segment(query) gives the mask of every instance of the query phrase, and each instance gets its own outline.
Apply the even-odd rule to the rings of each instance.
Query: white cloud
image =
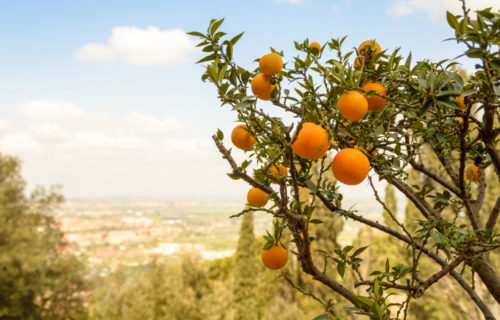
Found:
[[[74,104],[69,102],[46,100],[34,100],[21,103],[17,109],[20,116],[34,124],[33,130],[36,135],[40,137],[45,137],[56,138],[56,136],[67,136],[73,133],[83,131],[105,132],[108,135],[120,136],[133,135],[141,135],[164,134],[181,130],[185,127],[178,120],[172,117],[167,117],[163,119],[158,119],[140,112],[134,111],[122,116],[112,116],[104,114],[90,114],[85,112]]]
[[[401,16],[420,14],[421,12],[427,14],[434,22],[444,21],[446,11],[449,11],[455,14],[461,13],[461,2],[454,0],[397,0],[386,10],[389,15],[398,17]],[[492,7],[497,10],[500,8],[500,2],[497,0],[471,0],[466,2],[468,8],[472,9],[472,11],[488,7]]]
[[[17,108],[17,112],[25,122],[25,130],[14,130],[7,121],[0,119],[0,130],[3,134],[0,139],[0,146],[4,151],[13,153],[54,148],[59,151],[75,152],[69,149],[79,148],[83,150],[87,148],[98,148],[121,149],[125,148],[138,150],[150,147],[155,147],[155,140],[162,141],[171,134],[179,132],[184,128],[183,124],[174,117],[167,117],[163,119],[158,119],[137,111],[131,112],[125,115],[115,116],[103,114],[94,114],[88,113],[71,102],[44,100],[35,100],[21,103]],[[158,141],[157,146],[162,148],[166,147]],[[93,152],[96,150],[87,150]]]
[[[3,135],[0,141],[0,146],[3,152],[16,155],[21,154],[25,152],[36,153],[40,151],[41,147],[40,143],[36,139],[30,135],[25,133],[12,133],[10,134]]]
[[[130,136],[116,136],[108,134],[102,132],[88,131],[81,131],[76,134],[75,138],[76,142],[83,147],[100,148],[98,147],[113,148],[140,149],[145,148],[149,146],[147,142],[142,138],[138,136],[128,135]]]
[[[59,183],[63,185],[65,194],[70,197],[99,196],[160,196],[179,195],[196,197],[215,195],[224,193],[233,194],[238,188],[245,189],[245,185],[228,179],[221,185],[221,180],[228,169],[209,137],[191,135],[195,132],[174,117],[156,118],[141,111],[137,111],[120,114],[106,114],[102,112],[90,112],[70,102],[43,100],[22,102],[17,108],[18,119],[10,123],[0,118],[0,150],[4,153],[18,156],[22,159],[24,168],[23,175],[31,184],[50,184]],[[245,191],[240,191],[243,198]]]
[[[0,134],[4,134],[2,133],[9,131],[10,127],[10,125],[8,121],[4,119],[1,119],[0,117]]]
[[[189,54],[195,50],[195,44],[182,29],[177,29],[160,30],[158,27],[150,26],[145,29],[141,29],[134,26],[114,27],[111,36],[106,43],[88,43],[75,52],[75,58],[82,60],[88,60],[98,62],[119,62],[134,65],[156,65],[167,66],[189,61]]]
[[[35,101],[29,101],[21,103],[18,108],[18,112],[24,117],[28,119],[35,119],[41,121],[59,121],[63,119],[67,120],[69,118],[73,119],[81,117],[83,114],[82,110],[79,109],[72,103],[60,101],[42,100],[37,100]]]
[[[165,119],[159,120],[138,112],[131,112],[125,119],[129,131],[131,129],[139,131],[153,133],[158,133],[167,132],[173,130],[177,130],[185,128],[178,120],[172,117],[169,117]]]

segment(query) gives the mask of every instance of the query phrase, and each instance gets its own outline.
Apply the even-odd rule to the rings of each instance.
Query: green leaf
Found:
[[[498,72],[500,72],[500,59],[491,59],[489,62],[492,68],[496,70]]]
[[[232,174],[228,174],[230,173],[226,174],[232,179],[234,180],[238,180],[241,178]]]
[[[320,224],[325,223],[321,220],[317,219],[313,219],[309,221],[309,223],[316,224]]]
[[[226,35],[228,33],[222,32],[218,32],[213,36],[214,40],[217,40]]]
[[[410,52],[407,58],[405,63],[405,67],[408,69],[410,69],[411,62],[412,56],[411,52]]]
[[[358,248],[352,255],[352,257],[355,257],[362,253],[362,252],[368,248],[368,246],[366,246],[364,247]]]
[[[232,38],[230,41],[232,45],[236,44],[239,39],[243,36],[244,32],[241,32],[241,33]]]
[[[202,33],[194,31],[190,31],[192,32],[189,32],[186,34],[199,37],[204,38],[206,38],[206,36]]]
[[[378,319],[379,320],[384,320],[384,318],[383,313],[379,304],[375,303],[374,305],[376,313],[377,313]]]
[[[378,298],[380,298],[380,289],[381,289],[378,278],[377,279],[376,278],[374,282],[373,291],[374,295]]]
[[[219,82],[224,79],[225,75],[228,65],[229,64],[227,64],[223,66],[219,72],[218,76],[218,80]]]
[[[454,15],[447,11],[446,16],[448,24],[454,29],[456,30],[458,26],[458,21],[456,17]]]
[[[312,193],[316,193],[317,189],[316,185],[310,180],[308,180],[307,183],[308,188],[310,189]]]
[[[443,244],[447,242],[447,238],[441,233],[437,231],[433,231],[432,233],[431,231],[431,237],[439,244]]]
[[[455,103],[448,100],[444,100],[444,99],[442,100],[438,100],[438,103],[446,107],[447,108],[454,109],[458,109],[459,107]]]
[[[223,22],[224,20],[224,18],[222,18],[211,25],[209,32],[213,35],[217,30]]]
[[[226,55],[227,55],[229,60],[231,60],[233,55],[233,45],[230,43],[228,43],[226,49]]]
[[[468,50],[464,53],[469,57],[474,58],[480,58],[484,56],[485,52],[485,50],[478,48],[472,48]]]
[[[347,253],[355,247],[351,246],[346,246],[343,250],[343,252]]]
[[[339,274],[342,278],[344,277],[345,269],[345,264],[343,263],[338,263],[337,266],[337,270]]]
[[[323,314],[319,316],[318,316],[311,320],[325,320],[330,318],[330,316],[329,315],[325,313],[326,314]]]
[[[271,236],[267,235],[265,235],[263,236],[266,241],[266,242],[270,242],[273,243],[274,241],[274,240]]]
[[[369,307],[373,308],[374,304],[375,304],[373,300],[367,297],[361,296],[355,296],[355,299],[361,303],[362,304]]]
[[[273,242],[268,242],[263,246],[263,250],[268,250],[272,248],[274,244]]]
[[[223,140],[224,136],[223,132],[219,129],[217,131],[217,137],[219,140]]]
[[[214,60],[217,58],[217,54],[215,53],[213,54],[212,54],[203,58],[196,62],[196,64],[209,61]]]
[[[446,90],[444,91],[440,91],[437,95],[438,98],[441,97],[458,96],[460,94],[457,91],[453,90]]]
[[[233,110],[240,110],[245,109],[254,104],[255,102],[255,100],[245,100],[240,102],[233,107]]]

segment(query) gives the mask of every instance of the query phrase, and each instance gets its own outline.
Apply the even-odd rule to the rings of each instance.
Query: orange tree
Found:
[[[464,271],[476,273],[495,300],[500,303],[500,279],[489,261],[489,255],[500,246],[498,234],[495,228],[500,209],[500,195],[489,212],[483,213],[482,206],[486,192],[485,169],[500,178],[499,127],[500,109],[500,14],[487,9],[471,14],[464,4],[462,15],[447,14],[448,23],[455,31],[455,41],[466,46],[465,56],[476,61],[476,71],[466,84],[453,68],[456,62],[446,60],[435,63],[429,61],[411,62],[411,55],[404,59],[397,50],[389,52],[374,41],[366,41],[359,48],[346,52],[341,48],[345,38],[331,40],[322,46],[311,46],[308,41],[294,44],[299,54],[282,62],[283,52],[263,53],[259,68],[248,70],[236,64],[233,58],[233,48],[243,33],[229,39],[219,28],[224,20],[211,20],[206,33],[194,32],[189,33],[200,38],[199,46],[209,55],[198,61],[206,66],[201,79],[215,84],[222,106],[232,107],[246,133],[254,137],[252,146],[244,145],[247,160],[237,163],[223,142],[223,133],[219,130],[213,139],[218,149],[231,167],[230,178],[243,180],[269,199],[267,206],[251,206],[244,211],[266,211],[275,218],[275,233],[264,236],[268,242],[263,250],[278,246],[283,229],[291,231],[294,253],[303,271],[352,303],[350,310],[377,319],[405,318],[410,303],[424,294],[427,288],[446,276],[454,278],[487,319],[495,319],[491,311],[474,289],[474,282],[464,278]],[[331,219],[350,219],[388,234],[408,248],[411,263],[407,265],[387,260],[384,270],[374,270],[367,280],[357,271],[362,261],[358,256],[365,248],[340,247],[331,252],[322,249],[312,252],[309,225],[323,222],[315,217],[315,204],[317,199],[331,212]],[[366,218],[361,214],[343,207],[338,185],[322,176],[331,169],[339,182],[347,184],[361,183],[370,169],[369,182],[376,198],[385,208],[395,223],[391,227]],[[372,175],[396,187],[420,212],[419,229],[412,233],[382,201],[372,183]],[[366,295],[355,295],[354,287],[344,286],[326,271],[326,265],[315,265],[314,255],[322,256],[325,264],[335,264],[341,278],[348,267],[358,275],[355,286],[367,286]],[[420,278],[419,261],[424,254],[436,263],[436,273],[426,279]],[[428,183],[421,186],[407,184],[407,170],[412,168],[427,178]],[[440,168],[436,170],[423,161],[423,152],[429,153],[439,160]],[[405,298],[403,302],[395,303],[387,297],[400,290]],[[323,317],[335,316],[335,307],[323,302],[326,313]],[[287,166],[286,174],[273,174],[272,167]],[[309,189],[310,199],[299,198],[299,189]],[[319,177],[312,180],[312,164],[320,167]],[[270,100],[269,107],[261,108],[262,100]],[[256,169],[250,170],[251,161]],[[336,151],[335,161],[331,154]]]

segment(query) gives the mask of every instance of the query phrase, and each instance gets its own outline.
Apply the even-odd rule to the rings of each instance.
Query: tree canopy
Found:
[[[230,38],[220,29],[223,19],[210,21],[207,31],[189,33],[200,38],[199,46],[209,55],[198,61],[206,66],[201,79],[215,85],[221,105],[232,108],[239,122],[245,125],[246,135],[231,136],[233,144],[244,151],[247,159],[240,164],[234,160],[231,149],[223,144],[224,133],[219,130],[213,139],[219,151],[231,167],[229,178],[243,181],[267,194],[271,203],[266,206],[254,205],[244,211],[264,211],[275,217],[275,233],[267,238],[265,249],[278,242],[283,230],[291,232],[293,251],[304,272],[351,303],[350,311],[376,319],[405,319],[411,303],[425,294],[430,287],[448,277],[453,278],[486,319],[495,319],[489,307],[475,289],[474,279],[466,280],[466,273],[477,274],[493,298],[500,303],[500,280],[489,256],[500,246],[496,224],[500,208],[500,195],[490,196],[500,178],[499,136],[500,132],[500,13],[487,9],[471,13],[465,6],[462,15],[447,14],[447,20],[455,33],[454,41],[467,47],[462,55],[476,61],[476,70],[465,83],[456,69],[456,60],[430,61],[412,61],[412,56],[401,57],[399,48],[390,52],[373,40],[364,41],[358,49],[345,51],[342,46],[346,38],[333,39],[322,45],[295,41],[296,55],[273,49],[259,58],[259,68],[247,70],[236,63],[232,53],[243,33]],[[364,276],[357,270],[364,263],[360,257],[365,248],[351,246],[330,248],[324,246],[312,249],[315,239],[309,230],[312,225],[324,223],[328,220],[351,219],[388,235],[404,248],[409,259],[397,261],[387,259],[383,267]],[[386,223],[370,220],[354,210],[344,208],[338,182],[324,177],[331,170],[341,184],[351,185],[367,180],[387,216]],[[393,206],[382,199],[373,182],[374,177],[391,185],[406,197],[410,204],[411,220],[399,221]],[[423,256],[433,261],[434,272],[424,279],[420,271]],[[343,286],[342,279],[346,268],[352,269],[358,277],[353,285]],[[288,174],[276,175],[270,169],[281,164],[288,168]],[[335,309],[322,300],[326,316],[337,317]],[[318,201],[329,211],[328,217],[318,213]],[[405,298],[398,302],[390,297],[397,291]],[[300,189],[307,189],[309,194],[306,198],[300,196]],[[361,294],[356,291],[357,286],[367,288]],[[333,271],[342,275],[339,281]]]

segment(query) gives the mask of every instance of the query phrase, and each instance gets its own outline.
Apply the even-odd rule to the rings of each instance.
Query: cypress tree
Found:
[[[385,203],[387,207],[397,219],[397,201],[394,188],[391,184],[387,184],[386,188],[385,189]],[[397,229],[398,227],[397,225],[386,210],[383,211],[383,216],[384,222],[387,226],[393,229]]]
[[[411,201],[408,201],[405,211],[405,226],[410,233],[414,234],[416,230],[420,227],[418,226],[417,221],[423,219],[420,212]],[[421,185],[417,171],[411,169],[408,178],[407,183],[410,185]]]
[[[241,224],[238,243],[234,264],[234,294],[235,316],[235,320],[254,320],[258,319],[257,297],[256,296],[258,262],[256,258],[256,254],[253,219],[253,212],[248,212],[243,215]]]

